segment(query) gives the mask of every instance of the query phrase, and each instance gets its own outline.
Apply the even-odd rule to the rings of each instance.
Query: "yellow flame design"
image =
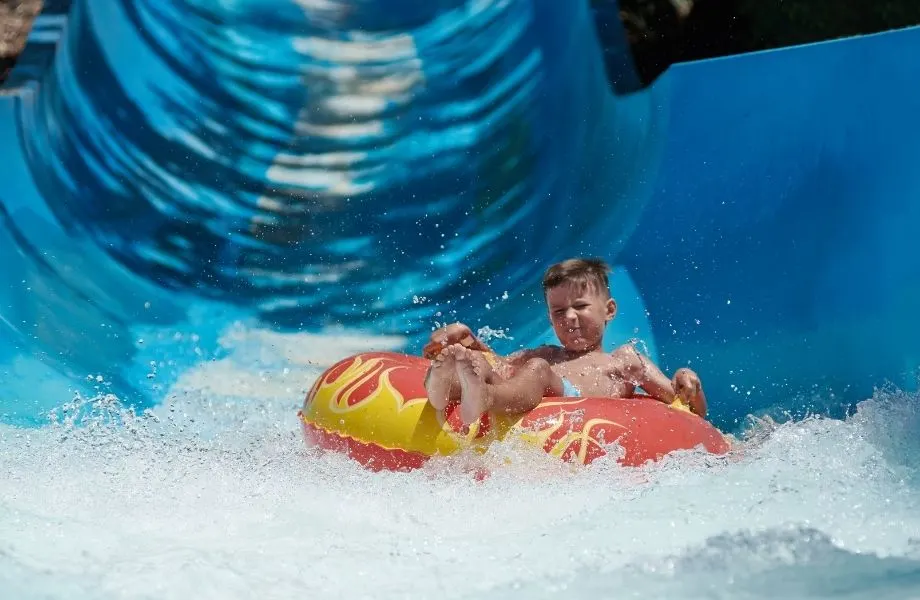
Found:
[[[391,401],[397,412],[401,412],[406,408],[415,404],[428,402],[426,397],[414,398],[407,400],[403,395],[390,381],[389,373],[406,367],[396,366],[384,369],[381,359],[371,359],[366,362],[357,359],[334,381],[323,383],[317,391],[317,396],[328,388],[329,392],[329,410],[336,414],[343,414],[359,410],[366,404]],[[356,399],[352,404],[352,398],[357,389],[375,379],[377,380],[374,391],[365,397]]]
[[[486,439],[478,439],[479,424],[472,425],[465,434],[457,433],[446,421],[444,414],[437,411],[428,403],[427,397],[407,398],[391,383],[390,374],[404,366],[384,367],[385,359],[355,357],[337,377],[325,376],[315,385],[305,405],[303,417],[306,421],[325,429],[385,448],[396,448],[427,454],[451,454],[474,443],[484,443]],[[376,379],[375,389],[365,397],[355,397],[360,388]]]
[[[555,419],[543,419],[543,423],[550,424],[549,427],[542,427],[536,430],[521,431],[520,436],[527,442],[546,450],[548,454],[560,459],[573,444],[579,444],[577,455],[579,462],[584,463],[591,444],[601,447],[606,443],[610,443],[614,440],[601,440],[590,434],[593,428],[600,425],[610,425],[621,429],[625,432],[628,428],[624,425],[610,420],[597,418],[587,420],[579,431],[574,429],[567,432],[547,450],[546,445],[555,434],[567,424],[561,412]],[[558,402],[559,405],[572,404],[567,402]]]

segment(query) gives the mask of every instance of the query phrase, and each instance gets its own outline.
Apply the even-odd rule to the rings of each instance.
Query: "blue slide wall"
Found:
[[[721,396],[733,389],[736,414],[793,395],[806,402],[814,395],[843,402],[870,396],[875,388],[890,384],[915,390],[920,359],[920,258],[915,230],[920,218],[920,126],[920,96],[914,83],[920,64],[920,30],[911,30],[681,66],[672,70],[660,91],[671,110],[667,147],[653,195],[621,261],[629,267],[652,317],[656,343],[665,363],[673,367],[690,360],[704,369]]]
[[[107,389],[141,406],[158,400],[169,374],[150,379],[150,358],[172,374],[214,351],[214,337],[234,318],[256,318],[269,328],[296,330],[344,326],[405,337],[414,351],[434,323],[454,318],[510,331],[513,340],[495,340],[499,350],[549,340],[539,295],[539,276],[550,261],[581,253],[602,255],[617,266],[612,285],[622,308],[609,342],[639,337],[668,371],[688,362],[703,375],[717,424],[729,426],[744,414],[777,406],[835,412],[887,382],[913,389],[920,357],[920,257],[912,245],[920,211],[918,108],[913,76],[920,65],[920,30],[911,30],[673,67],[647,91],[616,97],[606,81],[587,3],[544,0],[332,3],[117,0],[99,4],[75,0],[45,69],[28,60],[14,77],[35,80],[0,98],[0,251],[5,277],[0,293],[0,419],[33,424],[71,393]],[[176,331],[195,331],[194,342],[176,343]]]

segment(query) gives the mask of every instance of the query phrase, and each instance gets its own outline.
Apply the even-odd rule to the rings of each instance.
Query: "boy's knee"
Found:
[[[545,395],[558,396],[562,395],[563,391],[562,379],[552,370],[551,366],[545,359],[539,358],[532,358],[524,364],[527,369],[543,388]]]
[[[542,374],[544,373],[551,372],[551,367],[549,363],[545,359],[541,358],[532,358],[525,363],[525,367],[533,372]]]
[[[558,378],[552,369],[550,364],[544,359],[540,358],[534,358],[527,361],[526,368],[548,389],[555,389]]]

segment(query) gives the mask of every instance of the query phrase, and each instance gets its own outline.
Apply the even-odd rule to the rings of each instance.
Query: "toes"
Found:
[[[476,358],[473,362],[473,367],[476,374],[480,376],[483,376],[488,373],[491,368],[489,364],[481,354],[478,354]]]
[[[456,345],[450,345],[443,349],[440,354],[443,360],[454,360],[456,357]]]

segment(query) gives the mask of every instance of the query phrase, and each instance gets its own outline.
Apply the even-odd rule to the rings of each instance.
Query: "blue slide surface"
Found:
[[[107,390],[140,407],[160,401],[167,376],[218,351],[215,340],[232,321],[247,318],[279,331],[351,329],[405,337],[407,350],[416,352],[434,324],[455,319],[508,332],[511,339],[492,340],[499,351],[550,341],[538,282],[549,262],[579,254],[601,255],[616,267],[611,286],[621,306],[609,343],[638,338],[667,372],[689,363],[703,375],[715,423],[727,428],[748,413],[779,408],[834,413],[887,384],[914,390],[920,364],[920,261],[915,232],[920,216],[920,98],[914,81],[920,69],[920,29],[674,66],[649,89],[625,96],[612,93],[586,2],[527,0],[340,2],[161,0],[50,2],[0,102],[0,260],[0,421],[35,425],[71,394]],[[151,383],[151,361],[162,371]]]

